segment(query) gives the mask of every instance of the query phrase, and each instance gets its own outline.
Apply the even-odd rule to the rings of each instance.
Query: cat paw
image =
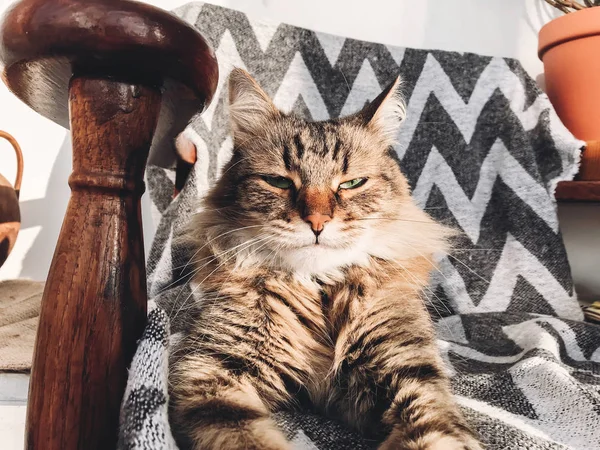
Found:
[[[282,433],[278,429],[274,427],[272,421],[262,419],[250,424],[246,424],[235,427],[221,427],[217,426],[206,429],[197,430],[195,442],[194,441],[193,450],[292,450],[292,446]]]
[[[458,438],[446,435],[434,439],[423,447],[423,450],[482,450],[482,448],[478,442],[470,436]]]
[[[406,435],[398,433],[392,432],[384,442],[379,446],[378,450],[482,450],[483,448],[472,436],[464,436],[458,437],[437,432],[429,433],[416,439],[407,439]]]

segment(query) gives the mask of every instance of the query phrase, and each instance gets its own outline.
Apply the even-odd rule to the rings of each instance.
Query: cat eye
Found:
[[[367,178],[357,178],[344,182],[339,185],[339,189],[354,189],[359,187],[365,184],[367,180]]]
[[[269,184],[275,187],[282,189],[288,189],[292,187],[293,183],[290,179],[283,177],[276,177],[262,176],[263,180],[265,181]]]

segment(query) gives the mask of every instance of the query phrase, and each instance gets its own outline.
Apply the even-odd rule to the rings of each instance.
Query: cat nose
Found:
[[[325,223],[331,221],[331,216],[319,213],[314,213],[308,215],[304,218],[305,222],[309,223],[314,234],[317,236],[323,231]]]

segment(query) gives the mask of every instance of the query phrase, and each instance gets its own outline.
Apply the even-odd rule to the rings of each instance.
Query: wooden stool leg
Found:
[[[119,409],[127,378],[127,370],[145,323],[146,307],[146,289],[140,207],[144,169],[151,142],[170,146],[195,114],[208,106],[217,88],[218,67],[214,52],[197,30],[174,15],[142,2],[130,0],[17,0],[0,20],[0,77],[10,90],[34,110],[64,127],[71,126],[73,138],[73,173],[70,179],[72,193],[45,289],[31,377],[26,436],[27,448],[38,450],[89,450],[114,448],[117,441]],[[175,154],[157,159],[167,161]]]
[[[69,97],[73,150],[73,172],[69,181],[72,192],[44,292],[30,385],[26,440],[28,449],[60,450],[69,449],[110,449],[116,446],[120,403],[125,389],[127,370],[145,325],[146,313],[146,284],[140,204],[146,160],[160,110],[161,96],[157,89],[100,79],[80,77],[71,80]]]

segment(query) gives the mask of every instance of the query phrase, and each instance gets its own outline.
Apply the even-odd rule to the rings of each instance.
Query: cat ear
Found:
[[[234,139],[244,136],[248,137],[262,135],[261,131],[268,120],[276,118],[280,113],[266,93],[260,87],[250,74],[243,69],[235,68],[229,76],[229,111]]]
[[[367,126],[371,128],[383,138],[386,143],[392,144],[395,140],[401,123],[404,119],[406,115],[406,106],[400,90],[402,82],[399,76],[394,81],[387,86],[376,98],[361,111],[360,115]]]
[[[186,135],[186,131],[185,130],[178,135],[175,141],[175,145],[176,151],[180,159],[189,164],[195,164],[197,157],[197,150],[196,146],[192,140]]]

